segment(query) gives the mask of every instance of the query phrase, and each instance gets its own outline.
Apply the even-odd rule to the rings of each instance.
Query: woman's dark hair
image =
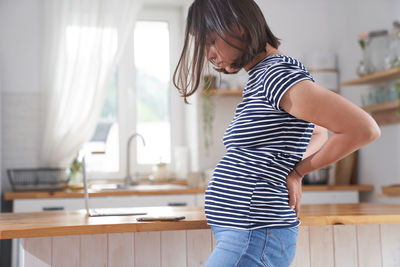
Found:
[[[280,44],[279,39],[271,32],[259,7],[253,0],[195,0],[190,7],[187,18],[184,43],[181,55],[173,76],[173,83],[187,104],[187,97],[195,93],[200,84],[201,78],[206,60],[206,39],[209,34],[215,33],[231,46],[241,51],[241,56],[230,66],[239,69],[246,65],[258,54],[266,51],[266,44],[269,43],[272,47],[277,48]],[[237,47],[227,40],[227,35],[240,41],[243,45],[242,47]],[[224,69],[215,68],[217,71],[224,72]]]

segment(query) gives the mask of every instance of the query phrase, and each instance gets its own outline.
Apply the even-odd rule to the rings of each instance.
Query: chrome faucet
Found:
[[[127,170],[125,180],[125,185],[128,186],[132,184],[133,183],[138,183],[138,181],[132,181],[132,179],[130,175],[130,148],[131,142],[135,136],[136,138],[137,136],[141,138],[144,146],[145,146],[145,141],[142,135],[138,133],[134,133],[129,136],[127,144]]]

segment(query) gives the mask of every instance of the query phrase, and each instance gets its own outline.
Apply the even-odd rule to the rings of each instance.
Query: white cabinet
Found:
[[[178,195],[158,195],[140,196],[136,196],[133,202],[135,207],[136,206],[196,206],[196,195],[194,194],[182,194]]]
[[[206,194],[197,194],[196,197],[196,206],[203,207],[204,207],[205,195]]]
[[[302,197],[301,202],[303,204],[331,204],[352,203],[359,203],[359,192],[357,191],[311,191],[307,192],[307,191],[302,193]]]
[[[56,198],[52,199],[17,199],[13,201],[13,212],[38,212],[48,210],[65,210],[84,209],[84,200],[79,198]]]
[[[201,200],[203,194],[177,194],[175,195],[150,195],[138,196],[134,195],[130,196],[119,196],[97,197],[91,197],[89,200],[90,204],[90,208],[111,208],[134,207],[159,206],[204,206]],[[50,198],[48,199],[15,199],[13,202],[13,212],[36,212],[50,210],[71,210],[84,209],[84,198]]]
[[[352,203],[359,203],[359,192],[355,190],[349,191],[344,190],[340,191],[334,190],[336,191],[303,191],[301,203],[304,204],[331,204]],[[196,197],[197,206],[204,207],[204,194],[197,194]]]
[[[124,196],[93,197],[89,199],[91,208],[111,208],[134,207],[159,206],[204,206],[204,194],[176,194],[172,195],[148,195],[136,196],[138,195]],[[47,199],[14,199],[13,212],[36,212],[50,210],[71,210],[84,209],[84,198],[51,198]],[[327,204],[350,203],[359,203],[359,192],[355,190],[353,191],[307,191],[302,193],[302,204]]]

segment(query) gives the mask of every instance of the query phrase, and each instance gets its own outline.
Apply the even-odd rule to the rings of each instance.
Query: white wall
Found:
[[[0,69],[3,69],[3,88],[1,104],[3,129],[1,137],[2,144],[3,181],[7,182],[4,169],[14,167],[35,167],[37,163],[38,145],[41,136],[39,75],[40,57],[40,0],[0,0]],[[281,51],[302,60],[306,54],[315,51],[332,51],[338,54],[341,81],[356,78],[355,69],[361,54],[356,37],[359,32],[384,28],[389,29],[393,20],[400,17],[400,2],[395,0],[357,0],[349,1],[343,0],[333,1],[321,0],[285,1],[257,0],[272,30],[282,41]],[[240,97],[215,97],[217,102],[214,141],[210,156],[206,157],[204,151],[201,126],[197,123],[201,118],[201,113],[192,108],[199,106],[200,102],[193,101],[193,106],[186,106],[184,112],[186,117],[187,137],[185,141],[197,154],[192,156],[192,169],[213,168],[224,152],[222,141],[223,132],[232,118],[236,104],[240,101]],[[400,145],[397,137],[400,130],[399,126],[382,126],[382,135],[379,140],[363,149],[360,154],[359,173],[360,183],[390,184],[395,182],[400,173],[397,161],[400,151]],[[360,104],[360,94],[366,91],[366,87],[342,87],[342,94],[356,104]],[[169,1],[174,5],[178,5],[180,1]],[[151,4],[158,4],[156,0],[151,0]]]
[[[1,39],[2,47],[1,51],[3,60],[4,70],[4,92],[20,93],[31,92],[39,92],[39,65],[40,59],[39,55],[40,43],[39,5],[40,1],[36,0],[2,0],[0,3]]]
[[[40,5],[38,0],[2,0],[0,3],[0,63],[0,67],[3,71],[3,86],[1,103],[2,133],[1,139],[2,143],[3,190],[9,190],[8,179],[5,172],[7,168],[35,167],[37,165],[39,137],[41,133],[39,73],[40,69],[40,58],[39,54],[40,46],[40,22],[39,13]]]

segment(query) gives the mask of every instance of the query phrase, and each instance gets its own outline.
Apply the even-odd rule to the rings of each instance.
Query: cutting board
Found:
[[[354,184],[356,183],[355,178],[356,174],[357,156],[357,151],[350,154],[336,163],[335,166],[335,185],[343,185]]]

